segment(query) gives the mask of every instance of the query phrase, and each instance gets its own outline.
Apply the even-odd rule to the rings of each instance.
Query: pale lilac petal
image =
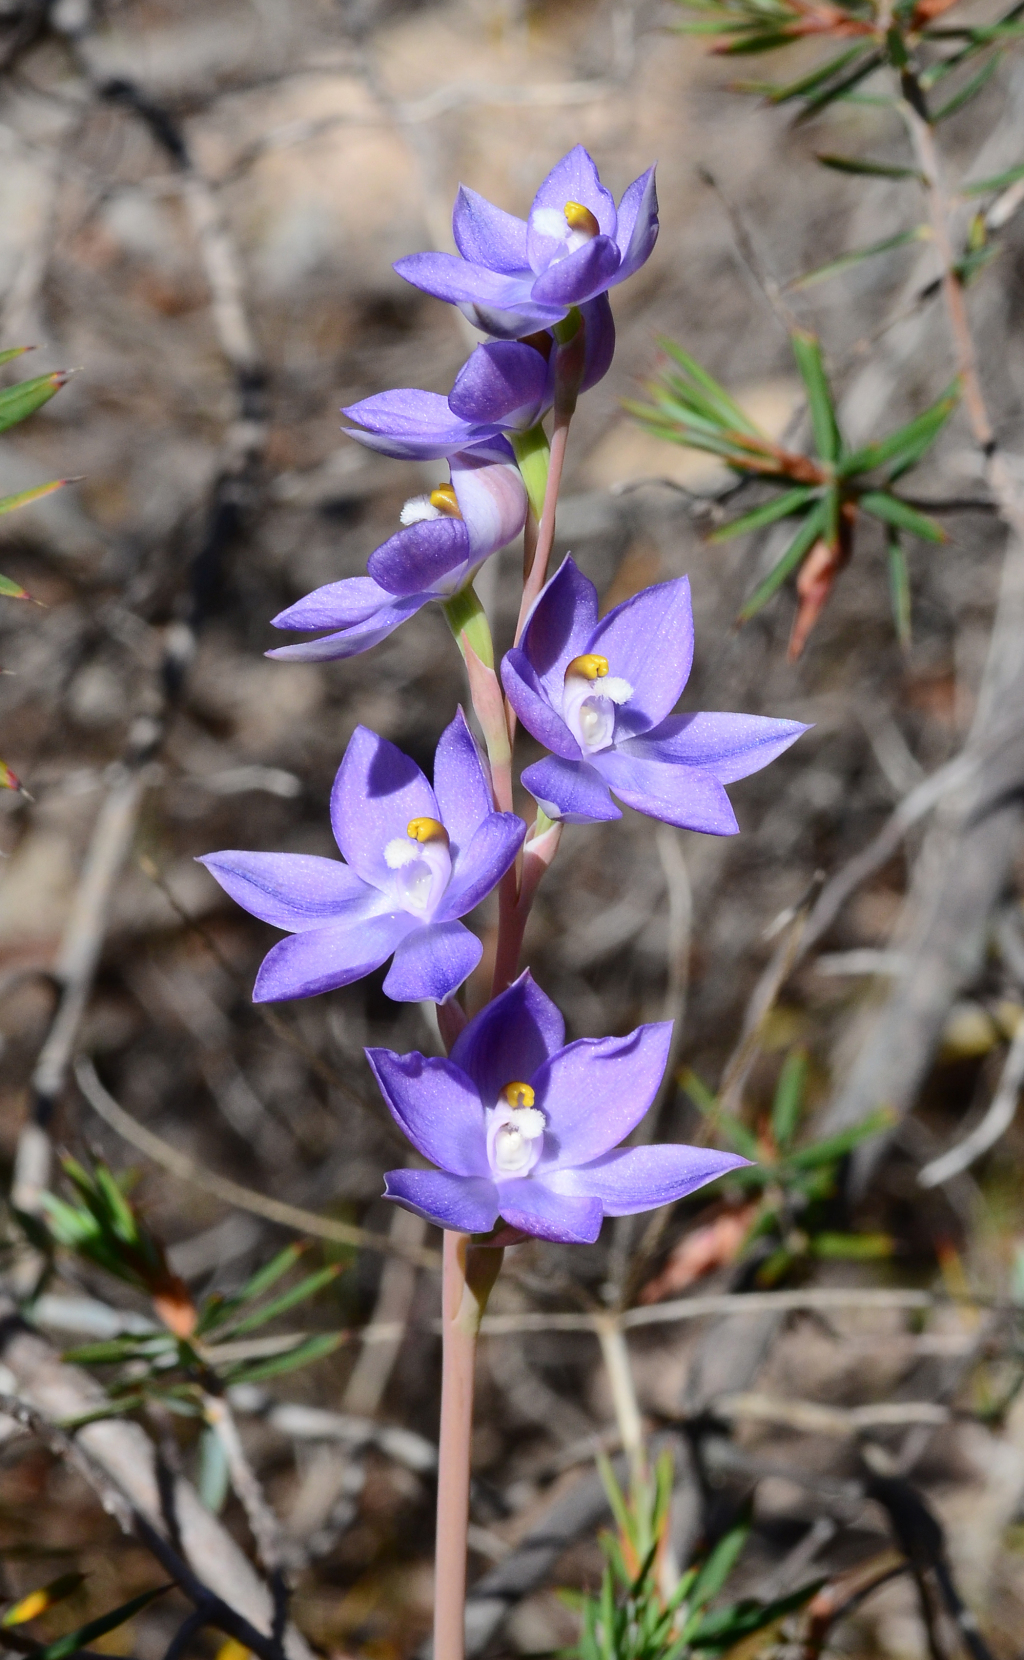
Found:
[[[368,577],[355,577],[328,584],[313,591],[279,613],[272,620],[272,626],[284,629],[300,629],[345,628],[372,618],[383,607],[392,602],[393,594]]]
[[[455,243],[464,259],[503,274],[528,273],[527,223],[496,206],[472,189],[460,185],[454,206],[452,226]]]
[[[389,601],[374,615],[341,631],[312,640],[272,649],[264,654],[269,658],[312,662],[346,659],[370,649],[388,636],[435,597],[431,592],[400,597],[389,596]]]
[[[607,293],[603,293],[580,306],[584,327],[584,370],[580,389],[581,393],[588,391],[603,378],[610,368],[614,353],[616,338],[614,321]]]
[[[515,309],[507,309],[481,301],[458,301],[458,308],[476,328],[498,339],[512,340],[551,327],[565,317],[567,308],[563,306],[542,305],[531,301],[518,301]]]
[[[386,961],[409,929],[417,926],[413,918],[405,913],[390,912],[367,918],[363,916],[351,922],[339,922],[290,935],[272,948],[261,965],[253,991],[253,1002],[277,1001],[315,995],[350,983],[363,977]]]
[[[489,1233],[498,1217],[498,1195],[495,1183],[481,1178],[453,1176],[444,1172],[406,1169],[387,1172],[385,1176],[385,1196],[441,1228],[467,1233]]]
[[[606,821],[621,818],[621,813],[611,800],[605,780],[592,764],[585,761],[573,761],[551,756],[525,769],[521,776],[521,783],[534,797],[550,817],[572,822]]]
[[[505,656],[501,665],[501,679],[510,703],[525,728],[551,752],[568,760],[579,760],[583,756],[580,747],[559,713],[552,707],[544,687],[522,648],[514,647]]]
[[[532,1236],[563,1243],[593,1243],[599,1235],[603,1218],[601,1201],[592,1197],[569,1197],[554,1193],[540,1180],[528,1177],[501,1181],[496,1185],[500,1214],[507,1223]]]
[[[352,734],[334,783],[330,806],[332,828],[344,858],[365,881],[388,892],[392,875],[384,858],[384,847],[392,838],[406,836],[408,823],[416,817],[439,818],[435,794],[417,765],[394,745],[361,725]]]
[[[616,239],[621,255],[621,263],[612,283],[617,284],[633,274],[645,263],[653,250],[659,230],[658,204],[654,166],[632,183],[624,193],[619,205]]]
[[[673,709],[689,677],[693,653],[693,622],[688,578],[683,577],[639,591],[609,613],[596,627],[586,650],[602,654],[608,659],[610,675],[623,678],[634,688],[630,701],[617,712],[616,739],[635,734],[660,723]]]
[[[444,1002],[468,977],[482,957],[482,944],[460,921],[447,921],[414,926],[397,948],[392,966],[383,984],[384,993],[396,1001],[425,1001]]]
[[[610,749],[593,756],[593,764],[618,798],[638,811],[676,826],[715,835],[733,835],[739,828],[731,805],[723,787],[711,772],[671,763],[637,758],[626,749]]]
[[[342,410],[361,430],[344,429],[348,435],[370,449],[400,459],[428,459],[445,457],[473,442],[474,437],[487,437],[487,430],[478,432],[477,425],[459,416],[442,395],[411,388],[401,388],[374,395]]]
[[[444,301],[492,306],[500,310],[517,311],[531,302],[532,279],[528,276],[511,276],[499,274],[478,263],[469,262],[458,255],[436,252],[421,252],[401,259],[393,265],[397,273],[414,286]]]
[[[444,577],[466,561],[470,553],[470,536],[466,525],[462,520],[450,517],[416,522],[403,528],[375,550],[366,563],[372,578],[393,595],[404,597],[429,591]]]
[[[598,605],[596,587],[579,570],[571,556],[567,556],[558,570],[548,581],[530,611],[520,644],[542,683],[549,701],[557,708],[561,707],[565,670],[570,661],[587,650],[590,638],[597,624]]]
[[[475,348],[457,376],[448,400],[449,408],[468,425],[493,424],[505,429],[524,429],[534,424],[553,396],[553,364],[531,346],[515,340],[498,340]]]
[[[613,198],[601,183],[597,168],[589,154],[582,145],[577,145],[557,163],[540,186],[530,209],[528,241],[529,262],[535,272],[542,273],[564,244],[564,240],[547,235],[535,221],[538,210],[549,209],[562,216],[567,202],[579,203],[593,212],[603,237],[615,238],[617,229],[617,215]]]
[[[460,852],[468,846],[477,829],[494,811],[490,787],[479,750],[460,706],[455,717],[442,734],[435,753],[433,785],[440,812],[440,819],[449,833],[453,863],[457,863]]]
[[[590,1197],[600,1202],[605,1216],[632,1215],[676,1201],[730,1171],[748,1165],[750,1161],[733,1154],[675,1144],[656,1144],[610,1152],[591,1163],[545,1175],[544,1180],[560,1197]]]
[[[533,297],[536,302],[546,305],[580,305],[603,291],[613,280],[620,263],[619,249],[610,237],[598,236],[583,247],[550,265],[536,280],[533,287]]]
[[[452,457],[451,478],[468,541],[467,558],[476,563],[505,546],[519,534],[525,524],[528,500],[521,474],[514,464],[502,465],[484,464],[471,456]]]
[[[564,1045],[564,1021],[555,1004],[536,984],[527,970],[508,988],[471,1019],[457,1039],[449,1060],[474,1081],[485,1106],[493,1106],[504,1087],[511,1082],[530,1082],[543,1063]]]
[[[701,712],[677,716],[670,716],[652,731],[621,746],[623,753],[646,759],[682,764],[707,770],[722,784],[730,783],[760,770],[788,748],[809,727],[799,722],[744,714]]]
[[[402,1056],[383,1048],[368,1048],[365,1052],[383,1097],[400,1128],[421,1154],[432,1163],[456,1175],[489,1177],[484,1112],[477,1090],[463,1072],[448,1059],[425,1057],[416,1051]]]
[[[642,1026],[627,1036],[578,1040],[550,1058],[532,1079],[537,1107],[544,1111],[548,1121],[538,1173],[573,1166],[595,1159],[618,1145],[643,1118],[658,1092],[667,1063],[672,1030],[672,1021]]]
[[[359,877],[354,870],[340,861],[311,855],[224,850],[199,858],[225,891],[248,912],[277,927],[295,932],[319,926],[355,903],[379,903],[379,894]]]
[[[493,890],[514,861],[526,835],[527,825],[515,814],[493,812],[478,828],[471,841],[454,866],[450,882],[435,914],[435,922],[443,922],[467,914]]]

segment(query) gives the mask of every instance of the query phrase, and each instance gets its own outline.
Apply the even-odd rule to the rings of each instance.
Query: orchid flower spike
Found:
[[[611,792],[633,809],[678,826],[717,835],[735,834],[739,827],[723,786],[759,770],[788,748],[808,727],[795,721],[728,713],[671,714],[689,677],[693,653],[693,622],[687,577],[641,590],[598,621],[597,590],[568,556],[537,598],[518,646],[505,654],[501,680],[522,725],[552,753],[524,770],[521,780],[549,817],[572,822],[621,818]]]
[[[494,888],[515,859],[527,828],[514,814],[494,812],[483,763],[461,710],[437,743],[433,789],[415,763],[392,744],[362,726],[356,728],[337,774],[330,803],[332,829],[346,863],[313,855],[222,851],[199,859],[231,897],[251,913],[291,934],[272,948],[260,968],[252,997],[256,1003],[310,996],[357,981],[395,955],[383,988],[394,1001],[447,1000],[470,974],[482,955],[481,942],[459,921]]]
[[[273,618],[273,626],[284,629],[331,629],[325,637],[273,649],[266,654],[273,658],[319,661],[352,657],[379,643],[431,600],[444,601],[471,582],[482,561],[514,539],[526,523],[527,494],[519,471],[511,461],[488,462],[468,453],[451,457],[451,483],[408,501],[401,512],[402,529],[375,551],[367,562],[368,577],[348,578],[319,588]]]
[[[567,1046],[561,1014],[527,972],[466,1025],[447,1059],[369,1048],[367,1057],[392,1115],[418,1151],[438,1168],[393,1170],[386,1175],[386,1196],[439,1226],[467,1233],[488,1233],[500,1218],[525,1234],[567,1243],[591,1243],[597,1238],[604,1217],[634,1214],[673,1202],[748,1161],[733,1154],[676,1144],[618,1146],[644,1116],[656,1095],[668,1058],[672,1022],[644,1025],[627,1036],[577,1040]]]
[[[420,252],[397,261],[395,270],[419,289],[456,305],[481,330],[497,337],[516,338],[562,321],[572,306],[583,306],[633,274],[648,260],[658,234],[658,208],[653,166],[630,185],[616,208],[588,152],[578,144],[552,169],[535,196],[527,222],[505,212],[468,188],[460,187],[453,214],[453,231],[459,254]]]

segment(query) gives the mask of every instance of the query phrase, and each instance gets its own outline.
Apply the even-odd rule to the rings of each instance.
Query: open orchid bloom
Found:
[[[275,616],[273,626],[284,629],[330,629],[328,636],[270,650],[268,657],[317,661],[353,657],[377,644],[430,601],[444,601],[468,584],[483,561],[515,538],[526,523],[527,495],[520,473],[512,462],[485,462],[475,455],[459,454],[451,457],[451,483],[407,502],[401,514],[403,527],[369,557],[367,575],[325,585]]]
[[[442,1227],[469,1233],[488,1233],[500,1218],[523,1233],[562,1242],[593,1243],[605,1217],[633,1214],[673,1202],[747,1161],[732,1154],[677,1144],[619,1146],[644,1116],[655,1097],[667,1062],[672,1022],[644,1025],[624,1038],[582,1039],[565,1046],[563,1017],[527,972],[467,1024],[447,1059],[370,1048],[366,1054],[392,1115],[418,1151],[438,1168],[393,1170],[386,1175],[386,1196]]]
[[[383,989],[395,1001],[447,1000],[470,974],[482,955],[481,942],[459,921],[494,888],[514,860],[527,828],[516,815],[494,812],[484,767],[461,709],[437,744],[433,789],[415,763],[390,743],[360,725],[350,740],[333,787],[330,812],[335,838],[346,862],[311,855],[222,851],[199,860],[244,909],[290,934],[270,950],[260,969],[252,996],[258,1002],[309,996],[357,981],[395,955]]]
[[[650,256],[658,233],[658,208],[653,166],[626,189],[617,209],[611,194],[602,186],[594,161],[580,144],[555,165],[536,194],[527,222],[505,212],[473,191],[461,186],[453,213],[453,231],[459,255],[427,251],[398,260],[394,269],[417,288],[456,305],[480,329],[499,338],[516,338],[561,322],[573,306],[581,307],[636,272]]]
[[[598,621],[597,591],[569,556],[538,597],[518,647],[506,654],[501,667],[505,691],[521,722],[552,754],[524,770],[521,780],[551,818],[578,821],[620,818],[611,793],[640,812],[679,826],[718,835],[734,834],[739,828],[723,786],[761,769],[786,749],[808,728],[795,721],[728,713],[671,714],[689,677],[693,652],[693,628],[688,579],[681,578],[640,591]]]

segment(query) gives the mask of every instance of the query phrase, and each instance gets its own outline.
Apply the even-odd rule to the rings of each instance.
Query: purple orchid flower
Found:
[[[460,187],[453,214],[453,231],[459,255],[425,251],[399,260],[394,269],[417,288],[456,305],[479,329],[498,337],[515,338],[560,322],[572,306],[583,306],[636,272],[648,259],[658,234],[658,208],[653,167],[627,187],[617,211],[612,196],[602,185],[593,159],[579,144],[555,165],[536,194],[527,222],[505,212],[468,188]]]
[[[356,424],[347,434],[370,449],[400,459],[432,459],[469,451],[476,459],[505,460],[510,452],[501,434],[526,430],[538,422],[554,401],[554,340],[546,330],[525,340],[496,340],[476,347],[460,371],[448,397],[407,387],[377,394],[342,410]],[[581,307],[584,331],[584,367],[580,391],[585,392],[606,374],[614,354],[615,330],[606,294]]]
[[[728,713],[671,714],[689,677],[693,653],[693,627],[688,578],[681,578],[639,591],[598,621],[597,590],[568,557],[537,598],[518,646],[507,653],[501,667],[507,697],[524,725],[552,754],[524,770],[522,781],[550,818],[578,822],[621,818],[610,792],[636,810],[678,826],[717,835],[736,834],[738,825],[723,786],[759,770],[789,747],[808,727],[795,721]]]
[[[403,528],[370,555],[367,577],[348,578],[319,588],[273,618],[273,626],[284,629],[331,629],[327,636],[270,650],[267,657],[316,661],[347,658],[372,648],[432,600],[444,601],[469,583],[484,560],[514,539],[524,527],[528,499],[520,473],[511,461],[491,463],[469,454],[457,454],[451,458],[451,483],[405,503],[401,517]]]
[[[514,860],[527,828],[514,814],[494,812],[483,762],[460,709],[437,743],[433,789],[412,759],[362,725],[355,729],[336,777],[330,807],[333,832],[346,863],[311,855],[221,851],[199,859],[222,886],[247,911],[291,934],[272,948],[262,963],[252,995],[256,1003],[310,996],[357,981],[395,955],[383,988],[394,1001],[447,1000],[470,974],[482,955],[481,942],[459,921],[493,889]]]
[[[469,1233],[488,1233],[500,1218],[525,1234],[567,1243],[591,1243],[597,1238],[604,1217],[634,1214],[674,1201],[748,1161],[733,1154],[671,1143],[624,1148],[618,1145],[641,1120],[654,1099],[668,1059],[672,1022],[642,1026],[626,1037],[579,1040],[566,1046],[563,1017],[527,972],[467,1024],[446,1060],[369,1048],[366,1055],[392,1115],[418,1151],[439,1168],[394,1170],[386,1174],[386,1196],[443,1228]]]

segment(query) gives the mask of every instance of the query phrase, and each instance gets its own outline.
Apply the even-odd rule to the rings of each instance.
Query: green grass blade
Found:
[[[315,1272],[273,1300],[243,1318],[233,1320],[224,1330],[230,1330],[233,1336],[239,1336],[257,1329],[301,1302],[309,1299],[337,1278],[347,1265],[340,1263],[335,1263]]]
[[[709,538],[710,543],[717,544],[769,525],[796,512],[810,501],[815,494],[816,486],[803,486],[783,493],[773,500],[719,528]]]
[[[167,1584],[144,1592],[106,1614],[84,1625],[43,1647],[34,1651],[32,1660],[66,1660],[78,1650],[123,1625],[157,1598],[173,1588],[173,1584]]]
[[[253,1364],[245,1363],[233,1369],[225,1375],[225,1382],[230,1384],[261,1381],[290,1372],[333,1353],[344,1340],[345,1333],[325,1333],[308,1339],[287,1353]]]
[[[908,650],[911,644],[911,597],[909,573],[906,558],[897,534],[893,531],[889,535],[887,552],[890,595],[895,629],[902,649]]]
[[[741,609],[738,619],[740,623],[746,622],[766,603],[801,562],[813,544],[823,532],[826,524],[827,510],[825,503],[820,504],[807,516],[792,543],[773,568],[757,587]]]
[[[809,1062],[807,1050],[801,1046],[791,1050],[782,1067],[774,1095],[771,1119],[772,1134],[777,1148],[782,1151],[789,1147],[800,1120]]]
[[[1000,191],[1024,177],[1024,162],[1002,173],[961,187],[959,194],[968,198]]]
[[[67,382],[69,375],[67,371],[56,371],[17,384],[0,392],[0,433],[24,420],[54,396]]]
[[[785,288],[790,292],[804,290],[839,275],[869,259],[890,252],[919,241],[929,240],[931,236],[930,227],[924,223],[911,229],[841,256],[789,282]]]
[[[859,505],[864,511],[894,527],[908,532],[932,543],[941,543],[947,540],[946,533],[934,519],[887,492],[869,492],[859,498]]]
[[[818,153],[816,158],[821,165],[838,172],[860,176],[877,177],[899,180],[913,179],[920,182],[923,176],[917,169],[873,161],[826,153]]]

